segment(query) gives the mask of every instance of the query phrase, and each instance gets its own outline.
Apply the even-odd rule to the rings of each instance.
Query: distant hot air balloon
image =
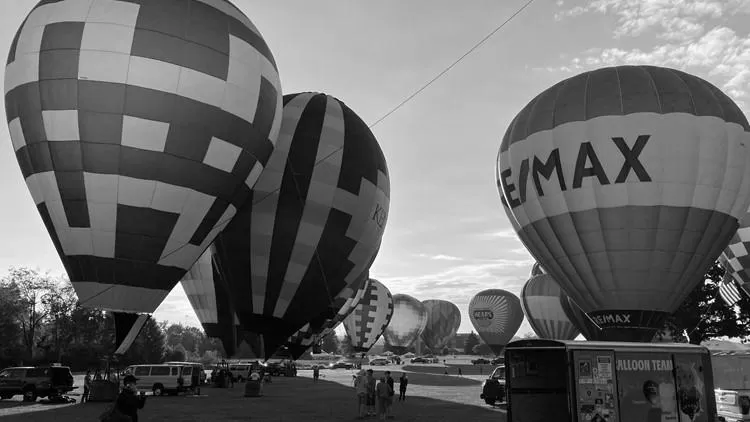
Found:
[[[212,263],[213,247],[209,247],[182,279],[181,284],[196,315],[204,330],[207,337],[219,339],[223,345],[228,358],[234,355],[238,343],[237,330],[239,323],[233,310],[226,285],[220,274]]]
[[[750,284],[745,284],[750,282],[750,212],[747,212],[740,223],[740,227],[731,238],[728,245],[719,257],[719,262],[725,269],[727,275],[733,278],[740,287],[744,289],[746,293],[750,294]]]
[[[549,274],[540,274],[530,278],[522,288],[520,298],[523,311],[533,330],[540,339],[571,340],[578,336],[580,332],[566,315],[563,308],[563,304],[567,305],[568,297]]]
[[[427,347],[431,349],[434,353],[440,353],[447,345],[457,332],[461,323],[461,314],[459,308],[451,302],[443,300],[426,300],[422,302],[427,312],[427,320],[424,331],[422,332],[421,337]]]
[[[359,303],[343,321],[344,327],[355,352],[367,352],[375,344],[391,321],[394,311],[393,297],[387,287],[375,279],[370,279],[370,283],[363,295]]]
[[[427,310],[419,300],[408,295],[402,294],[397,294],[393,296],[394,310],[390,323],[385,329],[384,336],[386,344],[392,347],[396,353],[402,354],[419,339],[425,328],[427,323],[428,314]]]
[[[389,182],[385,159],[376,139],[366,125],[349,107],[331,96],[315,93],[284,95],[283,120],[276,148],[250,196],[248,203],[216,239],[217,256],[225,271],[241,326],[262,335],[266,357],[298,330],[328,309],[341,291],[351,287],[368,267],[377,252],[385,225],[389,203]]]
[[[370,283],[369,278],[369,271],[367,271],[356,284],[359,286],[353,294],[350,289],[345,289],[334,302],[334,307],[338,307],[337,311],[333,318],[309,323],[296,332],[284,343],[293,359],[298,359],[305,351],[328,335],[332,335],[335,327],[349,315],[360,301]],[[343,297],[344,294],[350,294],[348,298]]]
[[[602,340],[649,341],[663,322],[686,298],[729,241],[750,202],[750,138],[748,122],[739,107],[719,89],[704,80],[678,70],[649,66],[618,66],[586,72],[560,82],[533,99],[513,120],[501,143],[497,164],[497,179],[504,206],[524,245],[580,307],[602,327]]]
[[[532,267],[531,274],[530,272],[530,277],[539,276],[537,275],[547,274],[538,262],[535,262]]]
[[[523,313],[519,298],[510,292],[500,289],[489,289],[477,293],[472,299],[469,305],[469,315],[473,325],[481,337],[496,355],[500,354],[519,329],[523,319]]]
[[[5,74],[5,99],[7,119],[15,154],[33,199],[63,263],[82,306],[126,313],[152,313],[243,204],[273,150],[281,122],[281,87],[274,58],[254,24],[228,1],[176,2],[171,7],[162,7],[161,2],[42,0],[33,8],[13,39]]]

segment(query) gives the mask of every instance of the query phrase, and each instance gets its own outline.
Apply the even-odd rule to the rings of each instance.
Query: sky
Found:
[[[534,261],[514,233],[502,209],[495,181],[495,162],[501,139],[510,121],[536,95],[561,80],[595,68],[623,64],[665,65],[695,74],[720,87],[746,111],[750,94],[746,89],[750,80],[750,0],[537,0],[481,46],[417,96],[372,129],[386,156],[391,180],[390,211],[381,249],[370,273],[395,293],[409,294],[421,300],[444,299],[456,303],[462,312],[461,333],[473,330],[466,310],[473,295],[487,288],[501,288],[519,294]],[[233,1],[258,27],[276,59],[284,94],[305,91],[325,92],[342,100],[371,125],[457,59],[519,9],[527,0],[474,0],[470,3],[447,0],[377,1],[237,0]],[[0,132],[0,275],[11,266],[26,266],[58,274],[65,273],[20,173],[5,124]],[[36,0],[3,0],[3,12],[0,16],[0,57],[6,57],[13,35]],[[155,319],[200,326],[179,284],[154,314]],[[525,320],[518,334],[532,331]]]

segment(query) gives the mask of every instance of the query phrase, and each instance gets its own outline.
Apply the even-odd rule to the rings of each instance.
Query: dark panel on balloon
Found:
[[[61,49],[80,50],[85,22],[57,22],[48,24],[44,26],[40,49],[42,51]]]
[[[213,50],[217,53],[222,54],[226,57],[229,53],[229,22],[230,16],[211,6],[199,1],[193,1],[190,5],[186,35],[186,39],[193,42]],[[226,70],[228,70],[228,62],[225,69],[223,79],[226,79]]]
[[[268,108],[258,107],[254,116],[253,123],[255,128],[263,133],[270,132],[273,123],[275,112],[271,112],[276,108],[276,98],[274,94],[275,89],[271,83],[267,79],[262,77],[260,85],[260,94],[261,98],[268,99]],[[258,151],[260,160],[265,154],[267,162],[267,156],[270,156],[271,150],[269,149],[265,151]]]
[[[79,171],[73,172],[55,171],[55,176],[68,223],[70,227],[90,227],[88,211],[86,204],[86,194],[83,173]]]
[[[126,110],[126,85],[104,82],[79,80],[78,85],[79,89],[78,94],[78,107],[79,111],[90,111],[106,113],[128,114],[128,115],[140,117],[130,112],[134,110]],[[132,100],[128,92],[128,104]]]
[[[39,80],[54,79],[69,79],[78,77],[79,54],[79,50],[48,50],[39,53]]]
[[[166,153],[191,160],[202,161],[205,156],[212,138],[212,134],[210,130],[203,126],[192,124],[181,125],[181,124],[172,123],[170,125],[164,150]]]
[[[82,143],[106,143],[119,145],[122,139],[123,119],[123,115],[119,114],[105,113],[100,113],[87,111],[78,113],[79,136]]]
[[[80,142],[49,142],[48,144],[51,157],[55,170],[63,172],[75,171],[79,172],[83,170],[82,154]],[[80,177],[82,178],[82,173]]]
[[[159,32],[180,38],[184,38],[186,34],[186,28],[188,13],[188,4],[194,3],[181,0],[162,0],[157,2],[149,1],[139,1],[140,9],[136,25],[136,29],[144,29]]]
[[[278,69],[274,58],[264,39],[252,30],[236,19],[229,17],[229,30],[230,34],[236,36],[249,44],[262,55],[269,60],[275,69]]]
[[[44,110],[75,110],[78,106],[78,83],[77,79],[56,79],[54,80],[45,80],[38,83],[41,104]]]
[[[191,238],[189,243],[198,246],[200,246],[211,230],[219,221],[229,205],[229,202],[216,198],[203,220]]]
[[[340,103],[344,112],[345,130],[345,139],[351,140],[343,150],[343,156],[341,160],[341,168],[338,183],[338,187],[352,193],[358,194],[363,177],[377,187],[378,181],[378,169],[384,174],[388,175],[385,158],[373,134],[364,122],[349,108],[345,104]],[[390,194],[388,185],[384,187],[386,195]],[[371,164],[375,162],[375,167]]]

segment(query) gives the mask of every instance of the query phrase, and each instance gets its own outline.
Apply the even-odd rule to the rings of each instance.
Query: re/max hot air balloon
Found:
[[[477,293],[470,302],[469,307],[470,320],[480,336],[496,355],[500,354],[519,329],[523,319],[523,311],[518,297],[510,292],[500,289],[489,289]]]
[[[728,243],[750,203],[750,137],[747,119],[730,98],[705,80],[677,70],[650,66],[624,66],[604,68],[583,73],[558,83],[532,100],[513,120],[502,141],[497,162],[497,179],[504,205],[525,246],[568,295],[602,328],[602,340],[650,341],[667,316],[677,309]]]
[[[370,279],[370,282],[360,301],[349,315],[343,321],[344,328],[351,341],[354,352],[367,352],[375,344],[391,321],[394,311],[393,297],[387,287],[375,279]]]
[[[581,334],[564,312],[563,303],[567,301],[568,297],[560,288],[550,274],[540,274],[530,278],[522,288],[520,298],[523,311],[533,330],[540,339],[571,340]]]
[[[389,203],[389,182],[385,159],[376,139],[363,121],[347,106],[331,96],[317,93],[284,95],[283,120],[276,148],[251,194],[248,202],[216,240],[217,256],[225,271],[241,326],[262,335],[266,357],[294,333],[331,306],[339,292],[353,285],[369,266],[377,252],[385,225]]]
[[[361,299],[369,285],[369,270],[361,277],[361,282],[357,282],[357,290],[352,294],[350,289],[345,289],[337,298],[334,302],[334,306],[338,308],[333,318],[324,320],[319,322],[310,322],[296,332],[284,343],[293,359],[298,359],[305,351],[328,335],[332,334],[336,326],[351,313]],[[343,297],[344,294],[350,294],[348,298]]]
[[[396,354],[402,354],[419,339],[427,324],[428,312],[422,303],[414,297],[403,294],[397,294],[393,296],[394,310],[391,320],[383,333],[386,344],[390,346]]]
[[[228,358],[234,354],[238,343],[237,330],[239,323],[233,310],[226,285],[219,272],[212,263],[213,247],[209,247],[206,251],[196,262],[183,278],[181,284],[196,315],[204,330],[207,337],[216,338],[221,340]]]
[[[421,303],[427,311],[427,321],[421,337],[426,346],[431,349],[434,353],[440,353],[457,332],[461,323],[461,314],[459,308],[451,302],[443,300],[426,300]]]
[[[248,17],[227,1],[160,2],[63,0],[38,2],[21,26],[11,46],[6,69],[4,89],[7,119],[14,151],[32,197],[64,265],[82,306],[129,313],[152,313],[243,204],[274,148],[281,121],[281,88],[275,61],[263,38]]]

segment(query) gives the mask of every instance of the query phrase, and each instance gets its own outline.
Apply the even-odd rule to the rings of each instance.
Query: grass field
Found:
[[[310,378],[312,371],[300,371],[300,376],[293,378],[278,377],[264,386],[263,397],[244,398],[244,385],[238,384],[232,389],[219,389],[203,387],[201,396],[149,397],[145,407],[139,414],[139,421],[163,421],[167,420],[191,422],[196,421],[281,421],[285,422],[310,421],[326,421],[335,422],[356,420],[356,399],[351,384],[351,375],[355,372],[344,370],[325,370],[320,372],[323,377],[316,385]],[[479,398],[479,383],[474,380],[424,374],[409,374],[410,383],[406,402],[394,402],[394,414],[399,421],[505,421],[504,411],[484,405]],[[7,415],[2,421],[34,422],[93,421],[111,404],[99,403],[87,403],[82,405],[62,406],[40,403],[30,404],[1,401],[0,406],[0,415]],[[3,410],[32,410],[32,405],[35,410],[44,410],[11,415]]]

